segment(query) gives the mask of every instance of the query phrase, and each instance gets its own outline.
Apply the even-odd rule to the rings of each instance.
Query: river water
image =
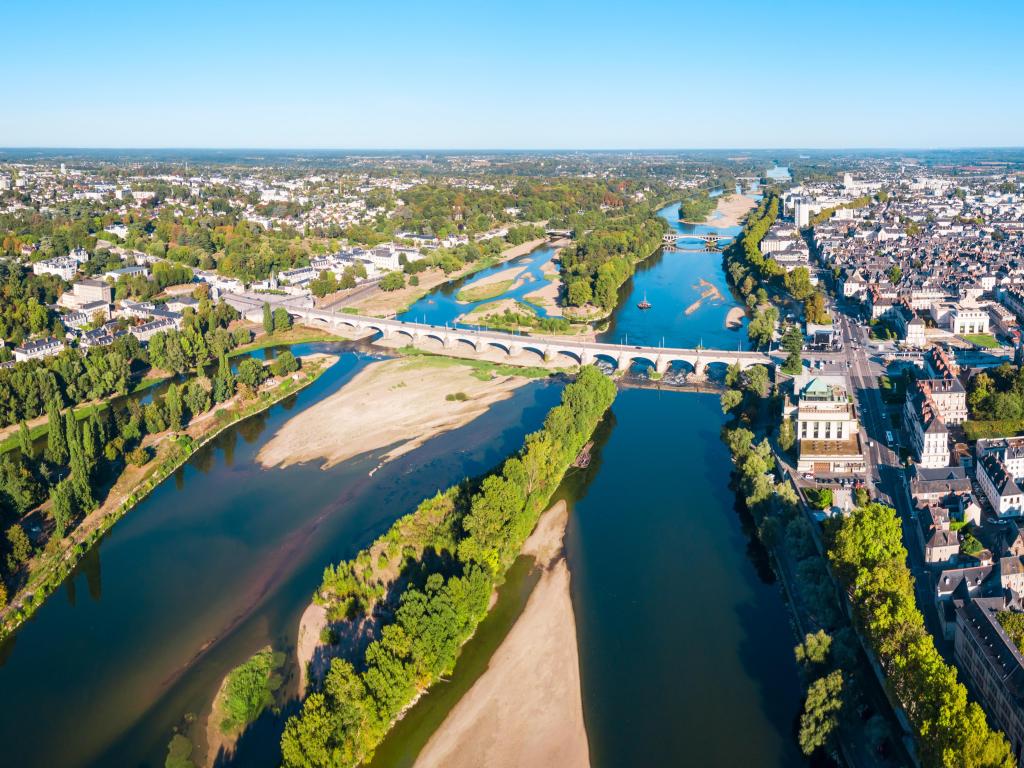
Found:
[[[172,728],[189,713],[203,714],[225,673],[267,643],[290,651],[294,648],[298,619],[328,563],[352,556],[425,497],[463,478],[489,469],[520,445],[525,432],[536,429],[560,395],[557,384],[531,383],[468,426],[437,438],[368,476],[377,459],[366,455],[323,472],[316,463],[266,471],[253,462],[260,448],[291,415],[332,393],[372,359],[339,344],[299,346],[295,352],[342,351],[341,361],[311,386],[281,404],[226,431],[117,524],[75,574],[0,651],[0,695],[4,701],[0,729],[4,766],[161,765]],[[272,724],[250,738],[238,764],[276,766],[278,734]]]
[[[367,455],[322,472],[316,464],[264,471],[253,463],[259,449],[289,417],[330,394],[370,361],[366,355],[344,350],[340,362],[306,391],[225,433],[119,523],[69,581],[0,652],[3,766],[160,766],[172,729],[185,723],[187,713],[203,716],[225,672],[268,642],[292,655],[299,617],[326,564],[349,557],[433,491],[495,465],[537,427],[560,393],[558,384],[532,383],[476,421],[368,475],[377,460]],[[656,390],[624,390],[597,434],[594,461],[587,470],[571,472],[558,492],[572,507],[567,544],[577,622],[585,719],[595,768],[631,765],[800,765],[792,731],[800,700],[786,610],[761,551],[728,487],[730,460],[718,437],[723,422],[716,396]],[[726,287],[719,254],[697,250],[662,254],[646,262],[622,289],[623,300],[603,337],[629,336],[630,343],[743,345],[746,333],[725,328],[724,316],[736,303]],[[456,694],[471,684],[526,601],[531,576],[521,566],[511,575],[498,609],[470,644],[448,687]],[[383,747],[374,765],[408,765],[458,696],[441,692],[423,698]],[[245,739],[233,765],[275,766],[281,718],[268,713]],[[441,312],[465,311],[445,288],[409,310],[444,323]],[[701,278],[719,289],[721,297],[685,314],[700,293]],[[536,270],[549,254],[535,251],[520,262]],[[653,308],[642,313],[633,309],[645,292]],[[342,345],[314,345],[297,351],[348,349]],[[674,208],[663,211],[676,227]],[[285,685],[295,686],[293,667]]]

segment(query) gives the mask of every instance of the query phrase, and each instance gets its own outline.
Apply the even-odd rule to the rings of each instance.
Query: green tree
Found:
[[[768,371],[766,367],[762,365],[755,365],[748,369],[746,373],[747,383],[747,389],[759,398],[767,397],[770,385]]]
[[[289,330],[292,326],[292,321],[291,317],[286,309],[282,307],[277,307],[273,313],[273,326],[274,332]]]
[[[25,421],[20,421],[18,429],[18,441],[19,449],[24,457],[29,460],[33,459],[35,455],[35,451],[30,431]]]
[[[902,275],[902,271],[899,265],[893,264],[887,272],[887,276],[890,282],[894,285],[900,282]]]
[[[70,483],[66,478],[51,488],[50,497],[52,502],[51,515],[54,521],[54,533],[58,539],[62,539],[66,534],[67,529],[74,515],[74,493]]]
[[[13,571],[28,561],[32,553],[32,549],[30,541],[23,528],[18,523],[14,523],[7,529],[6,534],[10,550],[8,554],[8,570]]]
[[[164,396],[164,406],[166,411],[168,428],[172,430],[179,430],[183,428],[184,424],[184,415],[182,399],[177,385],[172,382],[169,386]]]
[[[782,367],[783,372],[790,375],[795,375],[802,372],[802,352],[804,339],[799,327],[794,324],[789,324],[783,334],[781,341],[781,347],[788,353],[787,358]]]
[[[838,724],[838,715],[842,708],[843,677],[841,670],[835,670],[828,675],[814,681],[809,688],[800,721],[799,742],[802,752],[808,756],[814,753],[817,749],[826,745]]]
[[[271,365],[272,372],[275,376],[282,377],[299,369],[299,362],[290,350],[283,350],[273,361]]]
[[[816,633],[810,633],[806,634],[803,642],[794,647],[794,651],[797,662],[803,665],[819,665],[824,664],[828,657],[832,642],[832,637],[820,628]]]
[[[737,390],[729,389],[722,393],[720,400],[723,413],[727,413],[732,410],[742,402],[743,396],[741,392]]]
[[[405,285],[404,277],[401,272],[394,271],[386,273],[378,284],[379,289],[386,292],[391,292],[403,288]]]
[[[783,418],[780,424],[778,438],[780,447],[785,451],[789,451],[793,446],[795,442],[795,429],[792,420],[788,418]]]
[[[270,305],[268,302],[264,302],[263,307],[263,315],[262,322],[264,330],[267,334],[272,334],[274,331],[274,322]]]
[[[68,449],[63,420],[61,415],[59,403],[55,399],[51,399],[47,407],[48,425],[46,459],[54,464],[62,465],[68,461]]]
[[[237,378],[239,383],[246,387],[250,394],[254,393],[267,378],[267,372],[261,362],[252,358],[248,358],[240,363],[237,370]]]

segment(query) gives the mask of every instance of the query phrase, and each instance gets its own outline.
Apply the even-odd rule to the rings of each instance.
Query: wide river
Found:
[[[291,653],[300,615],[326,564],[351,555],[434,490],[495,465],[540,423],[560,394],[559,384],[533,383],[477,420],[368,475],[377,459],[365,455],[323,472],[316,464],[264,471],[253,460],[259,449],[289,417],[334,392],[370,360],[340,344],[314,347],[342,352],[341,361],[308,390],[223,434],[119,523],[72,578],[0,652],[1,736],[5,766],[160,766],[173,729],[203,716],[224,673],[267,642]],[[584,708],[594,767],[634,765],[800,765],[793,735],[800,698],[786,609],[765,559],[728,487],[730,460],[718,437],[723,421],[715,395],[633,389],[622,391],[599,432],[591,468],[569,475],[559,492],[572,506],[567,544],[578,627]],[[627,283],[604,338],[641,343],[743,345],[746,332],[725,328],[725,315],[736,303],[727,290],[718,253],[683,251],[654,256]],[[427,696],[383,748],[377,765],[408,765],[451,701]],[[268,714],[245,741],[232,765],[275,766],[280,719]],[[465,665],[482,667],[511,618],[506,608],[467,649]],[[449,288],[418,304],[417,314],[452,313]],[[721,296],[685,313],[706,287],[701,280],[718,287]],[[521,260],[534,270],[547,256],[536,252]],[[634,307],[645,294],[654,307],[642,312]]]

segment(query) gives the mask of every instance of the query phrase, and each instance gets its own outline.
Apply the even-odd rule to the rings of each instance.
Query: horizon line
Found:
[[[843,146],[711,147],[533,147],[357,147],[248,146],[156,145],[152,146],[136,145],[127,146],[105,145],[62,146],[58,145],[18,145],[0,146],[0,152],[9,151],[201,151],[354,152],[528,152],[694,152],[706,151],[767,152],[774,151],[787,152],[810,151],[814,152],[837,151],[900,151],[909,152],[944,151],[1014,150],[1024,151],[1023,145],[1014,145],[864,146]]]

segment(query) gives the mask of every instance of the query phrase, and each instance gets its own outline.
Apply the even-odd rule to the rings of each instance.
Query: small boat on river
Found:
[[[652,304],[648,301],[646,295],[645,291],[643,300],[637,304],[637,307],[642,310],[646,310],[651,308]]]

